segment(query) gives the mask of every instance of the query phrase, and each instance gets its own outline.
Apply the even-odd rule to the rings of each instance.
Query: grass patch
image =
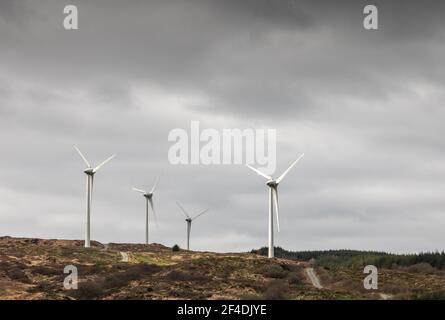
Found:
[[[169,266],[176,265],[176,262],[168,261],[170,260],[161,259],[156,257],[145,255],[141,253],[132,253],[131,255],[134,260],[138,263],[139,263],[151,264],[163,267],[161,266]]]

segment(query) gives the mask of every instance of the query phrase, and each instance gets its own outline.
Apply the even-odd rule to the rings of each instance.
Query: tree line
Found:
[[[395,268],[406,267],[422,263],[427,263],[437,269],[445,269],[445,252],[425,252],[413,254],[396,254],[384,252],[374,251],[346,250],[332,250],[310,251],[289,251],[279,247],[275,247],[275,257],[282,258],[309,261],[313,260],[317,265],[329,268],[350,267],[357,267],[369,265],[374,265],[383,268]],[[268,247],[263,247],[257,250],[250,251],[267,257]]]

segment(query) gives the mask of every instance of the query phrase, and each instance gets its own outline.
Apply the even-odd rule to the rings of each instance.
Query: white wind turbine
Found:
[[[190,237],[191,225],[192,221],[196,220],[197,218],[207,212],[210,209],[207,209],[198,214],[194,217],[192,218],[179,203],[180,202],[176,202],[178,206],[186,217],[185,221],[187,222],[187,250],[190,250]]]
[[[257,173],[257,174],[262,176],[267,179],[267,185],[270,189],[269,190],[269,231],[268,254],[269,259],[274,257],[274,239],[273,216],[274,207],[275,207],[277,222],[277,228],[278,232],[280,231],[279,220],[278,192],[278,185],[299,160],[305,155],[303,153],[298,159],[294,161],[284,173],[277,179],[275,179],[269,176],[247,164],[245,165],[248,167]]]
[[[143,190],[135,188],[132,188],[132,190],[142,193],[146,200],[146,210],[145,229],[146,229],[145,234],[145,244],[149,244],[149,205],[150,205],[156,222],[156,215],[153,203],[153,194],[158,183],[159,179],[158,177],[154,185],[150,191],[150,192]]]
[[[87,210],[85,240],[85,247],[88,248],[90,247],[90,218],[92,202],[93,182],[95,173],[104,165],[116,156],[114,155],[108,158],[96,167],[92,167],[80,150],[75,146],[74,147],[81,157],[87,166],[84,172],[87,176],[86,189],[86,198],[87,204],[86,206]]]

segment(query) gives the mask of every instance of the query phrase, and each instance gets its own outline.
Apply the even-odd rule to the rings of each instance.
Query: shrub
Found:
[[[139,279],[139,275],[133,272],[129,272],[123,271],[125,272],[118,272],[106,277],[103,281],[103,286],[107,289],[118,288],[122,287],[126,285],[132,281]]]
[[[300,273],[296,272],[291,272],[290,274],[289,272],[287,279],[289,283],[290,284],[294,285],[298,285],[301,284],[304,280],[304,278]]]
[[[341,282],[341,286],[343,289],[344,290],[350,292],[361,292],[363,293],[368,291],[363,287],[363,282],[354,280],[355,279],[349,278],[342,281]],[[387,291],[386,289],[385,292]]]
[[[34,293],[43,293],[41,292],[49,293],[54,290],[61,288],[60,284],[58,282],[57,284],[47,281],[41,281],[36,284],[36,285],[31,287],[27,289],[27,292]]]
[[[264,294],[263,293],[263,298],[267,300],[282,300],[286,299],[286,296],[288,291],[288,287],[283,280],[271,280],[266,286],[266,290]]]
[[[385,284],[380,288],[386,292],[392,294],[400,294],[407,291],[408,290],[405,286],[396,284],[388,283],[390,284]]]
[[[445,290],[441,290],[439,291],[434,291],[426,293],[420,294],[414,294],[412,298],[416,300],[445,300]]]
[[[118,288],[126,285],[132,281],[141,279],[145,276],[150,275],[159,271],[161,267],[155,265],[143,264],[139,264],[131,266],[126,270],[121,272],[118,272],[106,277],[103,282],[104,282],[104,287],[108,289],[114,288]]]
[[[34,267],[31,271],[33,274],[37,274],[49,276],[58,275],[62,273],[52,268],[50,268],[43,266],[36,266],[38,267]]]
[[[170,272],[166,275],[166,279],[173,281],[207,281],[211,280],[207,276],[200,274],[192,272],[193,273],[187,273],[182,271],[174,270]]]
[[[97,299],[104,295],[104,289],[103,285],[99,283],[90,282],[86,282],[84,283],[79,283],[78,285],[78,289],[69,291],[69,294],[73,297],[80,300],[86,300]]]
[[[128,270],[127,268],[127,272],[133,273],[137,273],[143,276],[150,275],[159,272],[162,268],[162,267],[152,264],[146,264],[140,263],[142,264],[138,264],[131,266]]]
[[[433,274],[437,272],[437,269],[433,267],[428,263],[424,262],[420,263],[418,263],[410,266],[404,267],[402,269],[407,271],[410,272],[426,274]]]
[[[270,278],[274,278],[279,279],[284,278],[286,274],[281,266],[276,264],[271,264],[263,267],[260,271],[261,274],[266,277]]]
[[[9,270],[7,270],[7,276],[12,280],[16,280],[25,283],[29,283],[31,282],[27,275],[20,269],[15,267]]]
[[[181,250],[179,246],[180,245],[175,244],[172,248],[173,253],[174,252],[177,252]]]
[[[46,281],[42,281],[37,283],[36,288],[40,290],[41,291],[48,291],[52,289],[53,289],[54,285],[50,282]]]
[[[240,300],[260,300],[261,297],[255,294],[244,294],[240,296]]]

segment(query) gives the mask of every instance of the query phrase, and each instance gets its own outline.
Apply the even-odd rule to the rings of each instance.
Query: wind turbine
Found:
[[[185,221],[187,222],[187,250],[190,250],[190,237],[191,225],[192,221],[196,220],[197,218],[207,212],[210,209],[207,209],[201,212],[194,217],[192,218],[179,203],[180,202],[176,202],[178,206],[186,217]]]
[[[277,179],[272,178],[272,177],[267,175],[255,168],[247,164],[245,165],[248,167],[259,175],[260,175],[267,179],[267,185],[270,189],[269,190],[269,231],[268,254],[268,258],[274,258],[274,239],[273,216],[274,207],[275,207],[277,222],[277,228],[278,232],[280,231],[279,220],[278,192],[278,185],[295,165],[304,155],[304,152],[298,159],[294,161],[284,173]]]
[[[149,216],[148,218],[149,212],[149,203],[150,205],[156,222],[156,215],[153,203],[153,194],[158,183],[159,179],[158,177],[154,185],[151,190],[150,192],[143,190],[135,188],[132,188],[132,190],[142,193],[146,200],[146,216],[145,225],[146,229],[145,236],[145,244],[149,244]]]
[[[91,212],[92,200],[93,182],[95,173],[104,165],[116,156],[113,155],[95,167],[92,167],[86,158],[78,148],[74,146],[75,150],[79,153],[80,156],[87,166],[84,172],[87,176],[86,189],[86,198],[87,204],[86,206],[87,210],[85,240],[85,248],[90,248],[90,216]]]

